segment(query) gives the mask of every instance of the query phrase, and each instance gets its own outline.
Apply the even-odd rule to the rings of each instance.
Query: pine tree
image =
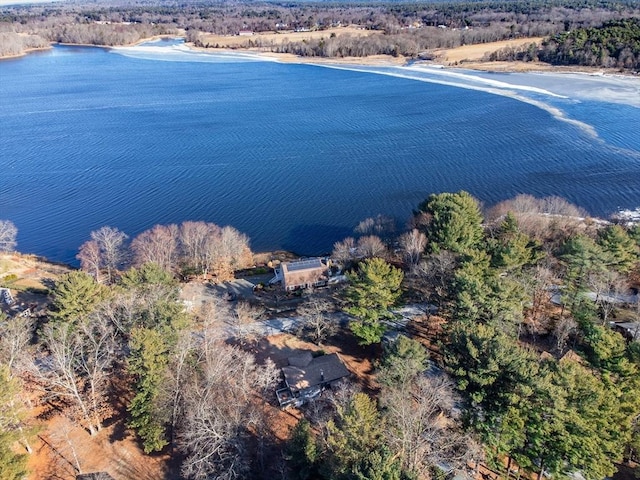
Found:
[[[602,249],[607,266],[621,273],[627,273],[639,262],[639,249],[634,240],[620,225],[610,225],[601,230],[598,237],[598,244]]]
[[[388,309],[398,301],[402,292],[400,288],[403,277],[403,272],[378,258],[374,258],[363,261],[357,273],[349,276],[351,284],[347,290],[346,296],[349,306],[346,311],[357,318],[351,322],[351,329],[358,338],[361,345],[367,345],[380,342],[386,329],[381,320],[394,317]]]
[[[328,457],[325,467],[329,478],[339,480],[350,480],[356,478],[354,474],[365,465],[369,456],[378,449],[382,437],[383,427],[377,408],[375,400],[363,393],[356,393],[345,407],[338,406],[336,420],[330,420],[327,425],[328,437],[327,436]]]
[[[20,438],[17,427],[19,426],[21,413],[16,407],[16,398],[20,393],[20,388],[17,380],[11,377],[8,368],[4,365],[0,365],[0,478],[8,480],[22,480],[28,474],[26,466],[27,460],[26,455],[17,453],[14,449],[15,444]]]
[[[309,422],[305,419],[301,419],[293,429],[287,447],[288,461],[293,477],[302,480],[306,480],[313,477],[317,469],[317,462],[319,458],[319,454],[315,439]]]
[[[64,275],[56,282],[53,292],[53,310],[50,315],[55,321],[72,322],[76,322],[84,318],[95,309],[98,303],[105,299],[108,294],[108,289],[95,281],[93,277],[81,271],[75,271]]]
[[[160,387],[168,361],[171,346],[164,333],[158,330],[145,328],[134,328],[131,333],[130,347],[131,351],[128,364],[129,372],[137,377],[135,388],[136,394],[130,404],[128,409],[131,415],[129,426],[135,429],[142,440],[145,453],[162,450],[168,443],[167,434],[168,415],[158,409],[158,399]]]
[[[419,211],[425,214],[429,220],[425,232],[428,239],[428,248],[435,253],[441,250],[449,250],[456,253],[466,253],[480,245],[483,238],[482,217],[478,203],[470,194],[464,191],[456,193],[449,193],[433,194],[419,206]]]

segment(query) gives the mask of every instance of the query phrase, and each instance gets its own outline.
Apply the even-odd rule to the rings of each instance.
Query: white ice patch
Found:
[[[557,119],[575,126],[594,138],[598,138],[598,134],[593,126],[579,120],[569,118],[561,108],[546,101],[561,100],[579,101],[583,100],[622,104],[640,108],[640,78],[594,74],[572,73],[492,73],[467,70],[454,70],[432,65],[421,64],[399,67],[381,67],[350,65],[312,64],[320,67],[384,75],[472,90],[508,97],[534,106],[547,112]],[[217,63],[248,62],[278,62],[276,58],[246,52],[226,51],[207,52],[192,49],[182,43],[163,45],[159,42],[149,42],[133,47],[115,47],[111,51],[118,54],[141,59],[167,61]]]
[[[393,67],[393,70],[379,70],[372,67],[366,67],[362,68],[319,64],[313,64],[321,67],[371,73],[449,86],[478,91],[508,97],[534,106],[547,112],[557,119],[575,126],[594,138],[599,138],[594,127],[586,123],[570,118],[559,108],[540,100],[525,96],[522,92],[534,93],[559,98],[568,98],[539,88],[516,85],[498,81],[484,79],[467,74],[461,74],[440,69],[430,69],[426,71],[423,67],[416,71],[414,67]],[[435,73],[439,75],[445,72],[440,79],[427,74]]]
[[[439,68],[435,69],[427,66],[417,65],[402,68],[419,72],[425,72],[431,75],[436,75],[450,78],[454,78],[464,82],[481,86],[493,87],[501,89],[508,89],[521,91],[561,98],[568,98],[567,96],[554,93],[551,91],[533,86],[519,84],[496,80],[478,76],[467,71],[449,70]]]
[[[640,223],[640,206],[634,210],[621,210],[612,216],[616,220],[621,221],[629,226],[634,225]]]
[[[224,63],[253,62],[261,62],[274,61],[274,59],[249,53],[218,51],[214,52],[206,52],[192,49],[183,44],[164,46],[152,43],[142,44],[142,45],[123,47],[112,47],[110,51],[124,56],[141,59],[162,61],[179,62]]]

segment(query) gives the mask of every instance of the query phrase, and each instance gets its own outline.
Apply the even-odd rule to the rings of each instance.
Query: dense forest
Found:
[[[608,22],[601,27],[581,28],[553,36],[545,42],[539,56],[541,60],[554,64],[599,66],[604,67],[614,67],[640,70],[640,18]]]
[[[211,292],[202,303],[183,292],[201,285],[221,285],[241,273],[246,279],[267,269],[254,266],[248,238],[233,228],[200,222],[156,226],[132,239],[112,226],[93,231],[78,253],[82,270],[65,272],[39,290],[21,287],[17,275],[4,275],[0,281],[18,299],[37,293],[45,303],[28,311],[6,308],[0,320],[0,476],[9,480],[23,478],[34,443],[47,441],[77,474],[84,470],[81,445],[120,441],[113,424],[134,437],[149,459],[167,458],[165,478],[396,479],[440,478],[453,471],[494,478],[517,473],[558,478],[578,472],[588,480],[599,480],[640,459],[640,330],[619,329],[618,322],[640,325],[640,225],[623,225],[590,218],[586,213],[557,197],[538,199],[524,194],[483,211],[471,194],[462,192],[433,194],[415,208],[408,231],[396,232],[394,222],[382,216],[362,220],[351,236],[335,244],[331,267],[347,274],[345,284],[288,293],[260,281],[252,298],[228,298]],[[269,318],[282,316],[285,308],[295,315],[297,326],[284,335],[288,346],[303,340],[319,355],[338,351],[349,358],[352,377],[286,414],[278,410],[274,395],[281,375],[273,360],[283,346],[268,350],[271,331],[262,327]],[[17,226],[0,220],[0,247],[6,253],[16,248]],[[395,309],[403,303],[418,305],[423,314],[401,323]],[[3,266],[11,262],[12,254],[0,253]]]
[[[534,44],[518,48],[507,48],[489,55],[487,59],[491,61],[504,60],[535,61],[539,60],[556,65],[575,65],[610,68],[640,70],[640,18],[635,18],[606,22],[602,27],[582,27],[554,35],[547,39],[539,46]]]
[[[379,54],[400,55],[412,58],[429,57],[428,50],[527,37],[549,37],[541,53],[537,51],[528,57],[544,58],[553,63],[565,62],[631,68],[636,65],[637,53],[633,44],[620,43],[630,41],[629,33],[615,31],[613,22],[640,16],[640,8],[635,1],[539,0],[531,2],[484,0],[473,2],[363,3],[200,3],[162,4],[144,3],[98,7],[94,4],[59,4],[4,7],[0,9],[0,56],[11,55],[52,42],[103,45],[125,45],[156,35],[167,34],[186,35],[187,40],[203,46],[207,45],[202,39],[205,34],[236,35],[242,30],[256,32],[287,32],[299,30],[323,30],[331,27],[351,25],[384,33],[374,36],[328,35],[317,40],[270,43],[257,38],[252,39],[252,46],[272,51],[324,57],[363,56]],[[523,57],[525,52],[502,52],[501,58]],[[582,41],[586,53],[577,53],[575,45]],[[609,33],[613,36],[611,40],[603,40]],[[627,22],[620,29],[631,29]],[[605,30],[599,30],[605,24],[610,25]]]

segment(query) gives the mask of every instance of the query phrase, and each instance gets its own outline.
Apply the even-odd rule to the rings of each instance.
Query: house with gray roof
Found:
[[[314,357],[310,351],[304,351],[297,355],[288,358],[288,366],[281,369],[286,387],[278,390],[276,394],[281,407],[286,407],[291,405],[300,406],[310,399],[319,395],[323,390],[336,384],[350,374],[348,370],[337,353]]]

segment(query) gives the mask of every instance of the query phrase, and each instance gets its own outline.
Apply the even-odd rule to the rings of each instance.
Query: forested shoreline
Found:
[[[518,48],[507,48],[489,55],[487,61],[541,61],[556,65],[570,65],[609,68],[640,71],[640,18],[632,18],[624,20],[610,21],[599,27],[579,28],[551,36],[539,45],[530,45]]]
[[[431,58],[430,50],[529,37],[546,37],[545,45],[529,54],[523,50],[501,52],[496,59],[538,59],[555,64],[592,65],[630,69],[637,68],[637,42],[619,45],[613,25],[625,25],[624,43],[633,24],[632,17],[640,17],[640,8],[635,2],[622,0],[601,2],[572,0],[521,2],[487,0],[476,2],[397,3],[346,4],[306,3],[287,5],[276,3],[227,4],[223,3],[171,5],[156,6],[151,3],[132,6],[106,6],[98,8],[90,4],[61,4],[3,7],[0,11],[0,56],[15,56],[31,48],[40,48],[48,42],[111,46],[126,45],[158,35],[182,34],[197,46],[208,46],[202,40],[203,34],[236,35],[242,30],[257,33],[319,30],[348,25],[383,33],[375,36],[333,35],[313,40],[271,43],[256,36],[251,39],[251,46],[274,52],[319,57],[361,57],[382,54],[412,58]],[[595,47],[599,42],[605,42],[605,47]]]
[[[507,476],[514,472],[559,478],[578,472],[588,480],[612,476],[622,464],[632,469],[640,459],[640,330],[622,336],[614,322],[640,322],[640,224],[625,224],[589,218],[586,212],[557,197],[538,199],[524,194],[484,210],[468,192],[432,194],[416,207],[407,230],[398,232],[393,221],[381,215],[363,220],[350,237],[335,243],[330,266],[346,275],[347,284],[287,293],[263,281],[257,283],[251,298],[228,298],[213,289],[242,273],[244,279],[266,273],[268,266],[255,266],[247,237],[235,229],[204,222],[157,225],[131,240],[114,226],[92,232],[77,254],[82,270],[61,273],[40,292],[21,287],[19,275],[0,276],[1,286],[14,291],[18,307],[0,315],[0,477],[13,480],[23,479],[32,446],[44,437],[80,473],[86,463],[79,444],[122,443],[121,436],[137,447],[140,462],[169,458],[164,478],[375,479],[388,480],[440,478],[450,471]],[[296,409],[294,417],[278,411],[274,393],[280,380],[276,359],[284,344],[269,347],[271,339],[284,337],[285,345],[305,345],[315,356],[337,351],[350,359],[351,378]],[[1,266],[11,263],[11,252],[16,248],[17,226],[3,219],[0,234]],[[256,327],[279,315],[286,304],[300,320],[287,334]],[[403,304],[417,305],[424,312],[402,327],[396,309]],[[35,293],[45,302],[24,312],[19,303]],[[194,287],[209,291],[204,301],[195,301]],[[126,433],[114,438],[114,423]],[[64,419],[66,431],[52,427]]]

